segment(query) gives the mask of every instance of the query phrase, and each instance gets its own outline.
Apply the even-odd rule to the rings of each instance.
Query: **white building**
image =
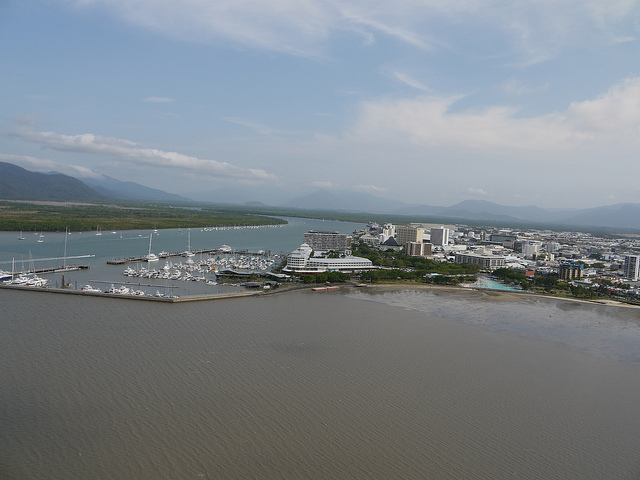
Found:
[[[450,233],[449,229],[445,227],[440,226],[438,227],[432,227],[430,231],[430,243],[436,246],[446,246],[449,242],[449,237]]]
[[[522,253],[526,259],[530,259],[539,252],[542,245],[540,241],[522,241]]]
[[[303,243],[299,248],[295,250],[287,256],[287,264],[286,269],[293,270],[304,269],[310,256],[312,252],[311,248],[307,243]]]
[[[640,255],[626,255],[624,258],[624,277],[632,281],[638,281],[640,278]]]
[[[491,270],[505,266],[505,258],[501,256],[481,254],[465,253],[456,253],[455,258],[455,263],[460,264],[469,263],[479,265],[484,268]]]
[[[282,270],[286,272],[311,273],[318,273],[330,271],[335,271],[348,272],[366,270],[375,268],[370,260],[362,257],[347,256],[338,258],[311,257],[312,250],[310,246],[303,243],[300,247],[287,256],[287,266]]]

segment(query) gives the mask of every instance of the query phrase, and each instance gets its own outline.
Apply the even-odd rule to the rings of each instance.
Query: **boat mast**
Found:
[[[64,252],[63,261],[63,268],[66,268],[66,263],[67,245],[68,227],[66,227],[65,232]]]

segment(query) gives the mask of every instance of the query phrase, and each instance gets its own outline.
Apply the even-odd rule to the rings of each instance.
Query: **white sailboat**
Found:
[[[18,237],[18,240],[23,240],[27,239],[23,236],[23,232],[21,230],[20,233]]]
[[[144,259],[148,262],[154,262],[159,260],[158,256],[151,252],[152,240],[153,232],[150,233],[149,249],[148,254]]]
[[[182,253],[182,256],[185,257],[192,257],[196,255],[191,251],[190,238],[190,230],[189,228],[188,235],[188,246],[187,250]]]
[[[57,269],[55,272],[59,272],[70,271],[78,270],[80,269],[76,266],[69,266],[69,268],[66,264],[67,250],[67,238],[70,233],[67,226],[65,230],[64,252],[63,259],[63,265],[62,267]]]
[[[96,236],[100,236],[102,235],[101,228],[98,224],[97,229],[95,234]]]

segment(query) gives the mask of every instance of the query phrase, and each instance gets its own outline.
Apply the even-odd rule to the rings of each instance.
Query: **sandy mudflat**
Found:
[[[599,305],[636,309],[640,309],[640,305],[634,305],[610,299],[593,299],[593,300],[540,294],[531,292],[521,291],[493,290],[467,286],[461,286],[457,287],[451,286],[443,286],[423,284],[372,284],[359,287],[365,290],[395,291],[410,290],[428,290],[458,292],[481,292],[485,295],[479,300],[483,298],[492,297],[493,301],[511,301],[518,297],[525,296],[530,296],[538,298],[544,298],[561,301],[577,302],[586,304]]]

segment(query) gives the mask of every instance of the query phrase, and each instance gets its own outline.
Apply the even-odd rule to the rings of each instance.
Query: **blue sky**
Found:
[[[184,195],[227,188],[259,192],[270,189],[284,196],[308,193],[319,188],[359,191],[412,203],[451,205],[465,199],[482,199],[504,204],[550,207],[586,207],[625,202],[640,203],[640,47],[640,0],[541,0],[534,2],[459,0],[269,0],[3,0],[0,7],[0,159],[37,171],[59,171],[81,177],[102,174]]]

